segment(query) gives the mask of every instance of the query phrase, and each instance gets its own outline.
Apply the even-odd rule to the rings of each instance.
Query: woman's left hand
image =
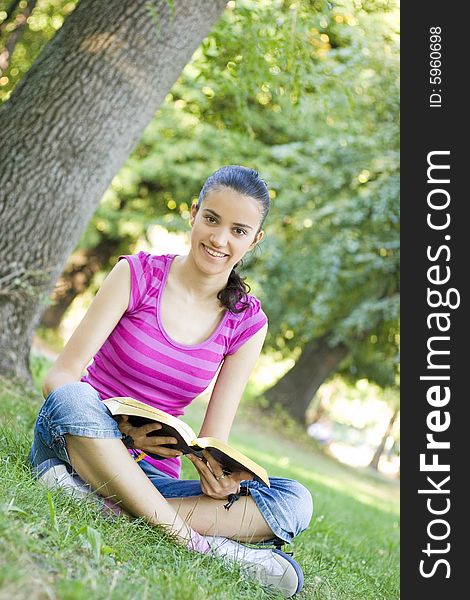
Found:
[[[191,461],[199,473],[202,491],[207,496],[220,500],[227,499],[230,494],[236,494],[239,490],[241,481],[250,480],[253,478],[249,472],[239,471],[228,474],[224,472],[221,466],[211,455],[206,449],[203,453],[205,460],[191,454],[186,455]]]

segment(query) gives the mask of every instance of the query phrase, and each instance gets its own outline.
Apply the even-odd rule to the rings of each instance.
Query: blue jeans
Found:
[[[33,445],[29,454],[29,461],[36,477],[55,464],[61,462],[70,465],[70,461],[67,451],[65,434],[94,438],[119,439],[123,437],[116,423],[95,389],[86,382],[73,382],[61,386],[49,394],[40,411],[35,424]],[[270,481],[270,489],[256,481],[244,481],[240,484],[253,499],[261,513],[275,535],[274,541],[289,542],[308,527],[312,515],[313,505],[310,492],[298,482],[289,479],[273,477]],[[202,495],[199,480],[179,480],[161,472],[144,459],[137,463],[164,497],[169,498],[178,498]]]

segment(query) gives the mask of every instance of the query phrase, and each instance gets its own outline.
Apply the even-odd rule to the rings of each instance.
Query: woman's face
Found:
[[[190,223],[192,227],[191,240],[191,248],[193,256],[200,267],[211,272],[231,271],[235,264],[265,236],[263,230],[256,234],[260,225],[261,219],[260,204],[254,199],[248,196],[244,196],[230,188],[225,187],[220,189],[209,192],[197,211],[195,202],[192,207]]]

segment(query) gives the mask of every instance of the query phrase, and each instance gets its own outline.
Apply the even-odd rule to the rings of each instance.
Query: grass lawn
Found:
[[[49,492],[32,481],[26,463],[35,418],[42,401],[39,393],[33,394],[6,380],[0,379],[0,552],[0,599],[96,600],[100,599],[147,600],[244,599],[276,598],[253,582],[245,580],[236,567],[229,571],[218,561],[185,550],[172,543],[163,533],[140,522],[102,516],[95,507],[73,501],[60,490]],[[314,498],[314,515],[310,527],[287,548],[303,566],[306,584],[298,599],[371,600],[393,600],[399,598],[399,496],[398,483],[375,474],[341,465],[315,449],[313,444],[300,440],[284,439],[245,414],[234,426],[230,442],[266,467],[271,475],[297,479],[310,489]],[[184,419],[197,430],[205,408],[202,401],[195,401]],[[185,459],[182,476],[195,478],[195,470]],[[38,381],[41,369],[39,365],[35,374]]]

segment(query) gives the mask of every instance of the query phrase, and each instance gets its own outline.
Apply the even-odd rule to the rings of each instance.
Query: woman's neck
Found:
[[[218,292],[226,287],[229,275],[229,273],[218,273],[213,275],[202,272],[198,267],[190,253],[187,255],[176,256],[173,262],[171,270],[176,283],[185,291],[190,299],[209,302],[217,299]]]

